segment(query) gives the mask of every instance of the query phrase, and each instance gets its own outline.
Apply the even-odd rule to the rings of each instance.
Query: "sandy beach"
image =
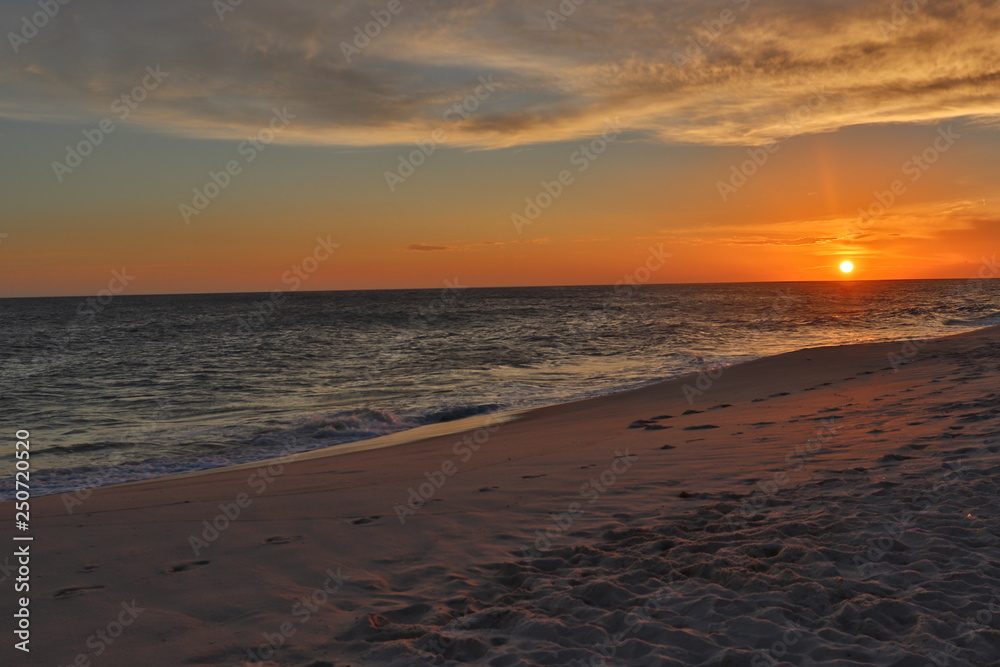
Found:
[[[0,109],[0,423],[0,667],[627,667],[750,666],[1000,667],[1000,79],[997,61],[1000,3],[981,0],[698,0],[486,2],[382,0],[253,2],[16,0],[0,3],[6,41]]]
[[[739,665],[1000,665],[1000,392],[997,387],[1000,327],[919,343],[883,343],[809,349],[673,380],[619,394],[538,409],[510,418],[461,422],[462,430],[368,451],[327,450],[287,459],[32,500],[30,655],[12,650],[8,630],[3,664],[189,666],[244,665]],[[13,599],[4,595],[4,617],[11,619]]]

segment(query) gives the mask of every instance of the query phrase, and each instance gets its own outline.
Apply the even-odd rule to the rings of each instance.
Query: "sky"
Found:
[[[949,278],[970,278],[994,270],[1000,230],[1000,6],[988,0],[681,0],[653,2],[380,0],[348,2],[233,0],[134,1],[11,0],[0,5],[0,297],[117,294],[588,284]],[[849,276],[837,268],[846,259],[856,266]]]

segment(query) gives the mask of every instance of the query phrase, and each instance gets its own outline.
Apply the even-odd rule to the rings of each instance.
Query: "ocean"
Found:
[[[701,370],[812,346],[929,337],[1000,324],[1000,281],[937,280],[514,288],[461,288],[377,291],[2,299],[0,305],[0,420],[4,421],[0,477],[13,478],[15,431],[31,431],[33,495],[51,494],[256,460],[367,439],[423,425],[492,412],[526,408],[614,392]],[[3,499],[13,496],[13,483],[2,485]]]

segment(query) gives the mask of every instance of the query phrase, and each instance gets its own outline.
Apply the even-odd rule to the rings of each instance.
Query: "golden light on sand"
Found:
[[[849,261],[843,261],[839,267],[842,272],[846,274],[851,273],[854,269],[854,264]]]

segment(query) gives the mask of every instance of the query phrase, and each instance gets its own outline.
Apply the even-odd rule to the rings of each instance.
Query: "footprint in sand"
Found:
[[[668,444],[659,447],[660,450],[668,450],[675,449],[676,447],[672,445]]]
[[[171,574],[183,572],[199,567],[207,565],[212,561],[209,560],[200,560],[196,561],[190,561],[179,563],[169,567],[165,571],[166,574]]]
[[[769,398],[781,397],[790,395],[790,393],[788,392],[780,392],[773,394],[769,395]]]
[[[714,429],[719,428],[719,426],[711,424],[704,425],[699,425],[686,427],[682,430],[688,431],[692,431]]]
[[[286,544],[303,539],[303,536],[299,535],[293,536],[273,536],[265,539],[261,544],[268,545],[277,545]]]
[[[646,427],[652,423],[652,420],[645,420],[639,419],[641,420],[636,420],[629,424],[630,425],[626,428],[633,429]]]
[[[732,407],[732,404],[719,404],[708,409],[713,410],[722,409],[730,407]]]
[[[63,588],[53,593],[51,597],[56,598],[64,598],[78,595],[105,588],[105,585],[96,585],[92,586],[84,586]]]
[[[188,570],[192,570],[197,567],[201,567],[213,562],[209,560],[189,560],[169,567],[164,571],[168,574],[175,574],[178,572],[187,572]]]
[[[704,411],[692,409],[689,409],[682,413],[682,415],[700,414]]]
[[[371,628],[380,628],[386,626],[391,622],[386,618],[376,613],[370,613],[368,618],[368,622]]]
[[[499,490],[500,487],[496,486],[491,486],[487,487],[483,487],[479,489],[478,488],[478,492],[489,492],[493,490]]]
[[[652,418],[652,420],[656,421],[657,420],[672,419],[673,417],[674,416],[667,414],[663,414],[665,415],[659,415]]]
[[[361,517],[353,520],[349,523],[356,525],[364,525],[371,524],[381,518],[381,515],[374,515],[376,516]]]
[[[645,426],[644,430],[648,431],[659,430],[664,430],[673,427],[656,424],[651,424]]]
[[[81,573],[89,573],[97,570],[101,566],[98,564],[84,564],[78,572]]]
[[[536,475],[528,475],[522,476],[522,479],[531,479],[543,477],[548,476],[545,474],[540,474]]]

